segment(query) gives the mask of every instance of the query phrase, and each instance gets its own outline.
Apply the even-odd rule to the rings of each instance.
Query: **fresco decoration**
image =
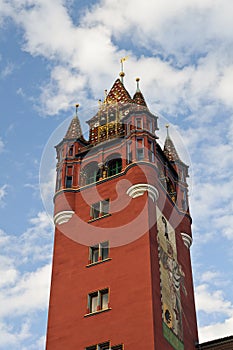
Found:
[[[161,292],[162,311],[163,331],[164,336],[176,350],[184,350],[183,341],[182,311],[180,292],[180,288],[186,296],[187,293],[184,282],[185,276],[181,266],[178,262],[176,244],[175,231],[168,221],[163,215],[157,207],[157,225],[158,233],[157,237],[158,241],[160,275],[161,286],[160,284]]]

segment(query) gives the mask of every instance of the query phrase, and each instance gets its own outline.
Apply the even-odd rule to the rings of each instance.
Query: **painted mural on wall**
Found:
[[[163,332],[165,337],[176,350],[184,350],[183,341],[182,310],[180,292],[181,288],[185,294],[187,294],[184,283],[185,276],[181,266],[178,262],[177,257],[177,252],[175,235],[175,231],[166,218],[162,214],[158,208],[157,209],[158,246],[159,252],[160,275],[161,285],[162,318],[163,324]]]

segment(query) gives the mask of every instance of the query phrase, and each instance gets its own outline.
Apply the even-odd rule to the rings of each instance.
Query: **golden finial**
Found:
[[[123,83],[123,79],[125,75],[124,71],[123,62],[125,62],[129,57],[130,56],[126,56],[120,59],[121,66],[121,70],[120,74],[119,74],[121,78],[121,82]]]
[[[76,109],[76,118],[78,114],[77,111],[78,113],[79,104],[77,104],[75,105]]]
[[[167,129],[167,137],[169,137],[169,129],[170,125],[168,124],[165,125],[165,126]]]
[[[139,84],[140,78],[136,78],[137,86],[137,92],[140,92]]]

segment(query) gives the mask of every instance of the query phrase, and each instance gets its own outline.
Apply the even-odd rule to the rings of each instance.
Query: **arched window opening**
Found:
[[[116,159],[112,159],[107,162],[108,176],[112,176],[117,174],[121,172],[122,168],[122,159],[120,158],[114,158]]]
[[[82,186],[96,182],[100,179],[100,170],[98,166],[97,162],[92,162],[87,165],[82,169],[80,177],[80,185]]]
[[[168,177],[166,181],[167,185],[167,191],[171,198],[173,202],[176,202],[177,195],[175,187],[172,182]]]

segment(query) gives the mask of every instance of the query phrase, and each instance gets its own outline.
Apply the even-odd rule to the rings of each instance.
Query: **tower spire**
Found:
[[[139,86],[140,78],[136,78],[136,85],[137,83],[136,91],[133,97],[133,102],[137,104],[138,105],[144,106],[147,107],[147,105],[145,101],[144,97],[141,91]]]
[[[167,132],[167,136],[164,145],[164,152],[167,157],[170,161],[176,161],[180,160],[179,156],[172,140],[170,137],[169,132],[169,124],[164,125],[166,126]]]
[[[121,64],[121,71],[119,75],[120,75],[121,81],[123,84],[123,79],[125,75],[124,71],[124,67],[123,63],[127,60],[129,56],[124,56],[126,57],[121,58],[120,62]]]
[[[65,134],[65,139],[77,139],[82,137],[82,133],[81,126],[78,116],[78,112],[79,104],[76,104],[75,107],[75,115],[72,120],[67,131],[66,136]]]

